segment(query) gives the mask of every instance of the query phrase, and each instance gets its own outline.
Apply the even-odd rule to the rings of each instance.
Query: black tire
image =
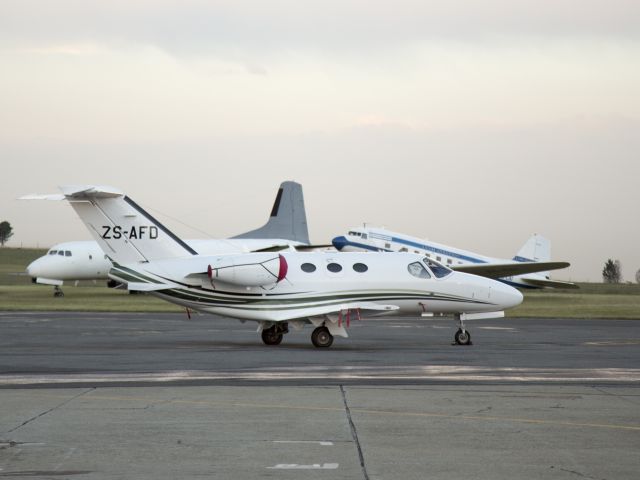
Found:
[[[456,332],[454,339],[455,337],[455,343],[459,345],[470,345],[471,343],[471,338],[470,334],[467,330],[463,331],[464,330],[460,329]]]
[[[333,337],[326,326],[322,326],[317,328],[312,332],[311,339],[314,346],[318,348],[327,348],[331,346],[333,342]]]
[[[64,297],[64,293],[60,290],[61,291],[55,291],[54,293],[54,297],[59,298],[60,298]]]
[[[283,334],[276,330],[275,326],[265,329],[261,333],[262,341],[267,345],[278,345],[282,342],[283,338]]]

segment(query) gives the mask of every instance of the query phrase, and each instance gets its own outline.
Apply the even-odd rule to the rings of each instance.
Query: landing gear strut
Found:
[[[266,345],[279,345],[282,341],[284,333],[288,333],[288,323],[284,322],[275,324],[268,328],[262,330],[261,334],[262,340]]]
[[[327,327],[323,326],[318,327],[312,332],[311,339],[314,346],[320,348],[327,348],[331,346],[333,342],[333,335],[329,331]]]
[[[64,294],[62,290],[58,285],[54,286],[54,297],[64,297]]]
[[[470,333],[466,329],[463,321],[460,315],[456,315],[458,322],[459,328],[455,334],[454,339],[454,345],[472,345]]]

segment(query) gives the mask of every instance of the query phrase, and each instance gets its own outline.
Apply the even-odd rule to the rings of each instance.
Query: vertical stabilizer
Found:
[[[305,244],[309,244],[309,239],[302,187],[298,182],[286,181],[281,184],[274,202],[269,220],[265,225],[259,228],[236,236],[231,238],[260,239],[282,239],[300,242]]]
[[[551,248],[550,241],[541,235],[535,234],[529,238],[522,248],[518,252],[514,258],[515,261],[528,262],[534,261],[539,262],[546,262],[551,260]]]
[[[65,197],[85,224],[102,249],[114,262],[123,264],[197,255],[197,252],[190,247],[122,192],[111,187],[99,186],[69,186],[61,188]]]

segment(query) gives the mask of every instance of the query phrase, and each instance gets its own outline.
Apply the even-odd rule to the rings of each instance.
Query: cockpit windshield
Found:
[[[354,231],[350,231],[349,230],[348,235],[352,236],[356,236],[360,237],[362,235],[361,232]]]
[[[436,278],[443,278],[452,273],[452,270],[437,262],[429,258],[424,257],[423,261],[429,268],[433,273]]]
[[[418,278],[431,278],[431,276],[427,269],[419,262],[414,262],[409,264],[407,268],[409,273],[414,276]]]

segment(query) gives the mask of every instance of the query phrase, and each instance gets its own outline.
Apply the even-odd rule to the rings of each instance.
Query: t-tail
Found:
[[[192,256],[199,254],[179,238],[120,190],[106,186],[65,186],[60,188],[64,195],[108,257],[118,264],[126,264]]]
[[[236,236],[231,238],[246,239],[252,239],[267,238],[289,240],[309,244],[309,239],[304,200],[302,190],[302,186],[298,183],[290,181],[285,181],[281,185],[278,191],[269,219],[265,225],[259,228]]]

